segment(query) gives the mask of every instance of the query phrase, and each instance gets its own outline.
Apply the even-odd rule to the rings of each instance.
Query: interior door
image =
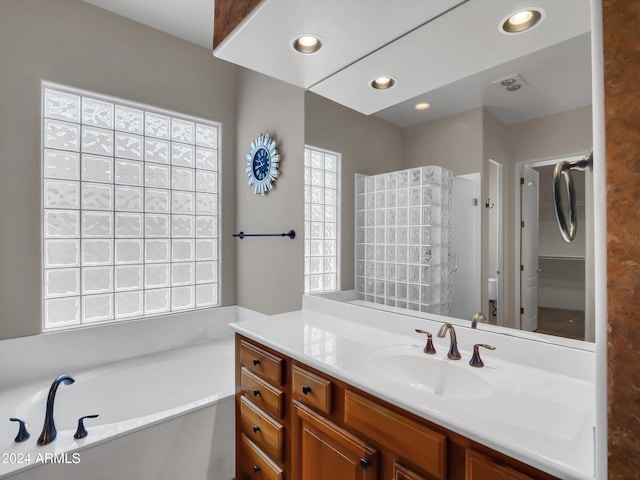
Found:
[[[521,330],[534,331],[538,328],[538,264],[539,218],[539,173],[529,166],[523,166],[521,181],[521,207],[520,216],[521,220],[520,251],[521,265],[520,270]]]

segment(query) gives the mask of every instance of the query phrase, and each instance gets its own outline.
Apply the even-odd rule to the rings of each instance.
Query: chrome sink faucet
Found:
[[[440,329],[438,336],[440,338],[444,338],[448,330],[450,337],[450,346],[449,351],[447,355],[448,359],[457,360],[461,359],[461,355],[458,350],[457,345],[457,339],[454,327],[449,323],[445,323]]]
[[[73,378],[67,375],[60,375],[52,382],[48,395],[46,407],[46,413],[42,432],[37,441],[37,445],[45,445],[55,440],[57,433],[54,421],[53,412],[55,398],[58,386],[62,383],[68,385],[76,382]]]

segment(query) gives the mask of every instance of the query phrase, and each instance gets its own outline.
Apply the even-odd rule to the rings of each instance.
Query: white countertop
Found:
[[[230,325],[235,331],[282,353],[426,419],[516,459],[563,479],[594,479],[595,384],[593,377],[595,358],[592,351],[563,347],[486,331],[457,326],[458,346],[463,358],[459,361],[447,360],[449,338],[435,338],[441,321],[418,318],[320,299],[312,299],[302,310],[262,318],[248,319]],[[404,382],[403,372],[386,371],[385,352],[405,352],[417,360],[406,368],[419,365],[426,336],[414,333],[415,327],[432,331],[437,354],[425,358],[425,371],[434,362],[442,362],[443,366],[478,380],[480,386],[489,386],[488,390],[468,392],[446,396],[427,391],[418,383]],[[489,343],[497,347],[496,351],[480,350],[486,367],[475,369],[468,365],[473,343]]]

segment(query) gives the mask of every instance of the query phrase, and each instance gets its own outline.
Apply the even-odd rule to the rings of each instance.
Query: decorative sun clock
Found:
[[[251,142],[251,148],[246,158],[246,170],[249,186],[253,187],[254,193],[262,196],[267,192],[273,188],[273,183],[278,176],[279,172],[278,168],[279,164],[279,155],[276,141],[267,134],[260,134],[256,139]]]

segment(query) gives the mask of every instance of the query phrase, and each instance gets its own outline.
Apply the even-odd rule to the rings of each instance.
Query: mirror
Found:
[[[591,125],[591,63],[590,34],[586,32],[482,71],[474,71],[456,81],[416,96],[366,117],[308,91],[305,103],[305,133],[307,145],[342,153],[341,236],[341,289],[347,291],[333,296],[372,307],[399,310],[409,315],[420,315],[424,312],[449,315],[454,322],[468,325],[472,315],[480,310],[497,329],[507,328],[557,337],[539,337],[549,341],[563,342],[560,337],[594,341],[592,278],[593,271],[590,173],[585,173],[581,190],[584,195],[579,207],[580,243],[564,244],[552,213],[552,192],[547,173],[557,162],[586,155],[593,145]],[[453,172],[454,178],[472,184],[474,207],[471,223],[462,227],[462,235],[473,240],[467,248],[474,249],[463,266],[473,263],[473,269],[461,275],[472,284],[462,297],[466,304],[458,305],[455,292],[449,310],[431,311],[421,303],[414,304],[395,295],[368,294],[366,286],[358,286],[366,266],[358,264],[358,245],[363,245],[358,223],[358,190],[354,183],[356,174],[377,178],[386,173],[417,169],[429,165],[444,166]],[[414,106],[427,101],[431,107],[419,112]],[[373,161],[375,148],[384,159]],[[457,258],[469,253],[465,250],[452,253]],[[472,36],[468,46],[474,48]],[[381,278],[387,282],[386,271]]]

